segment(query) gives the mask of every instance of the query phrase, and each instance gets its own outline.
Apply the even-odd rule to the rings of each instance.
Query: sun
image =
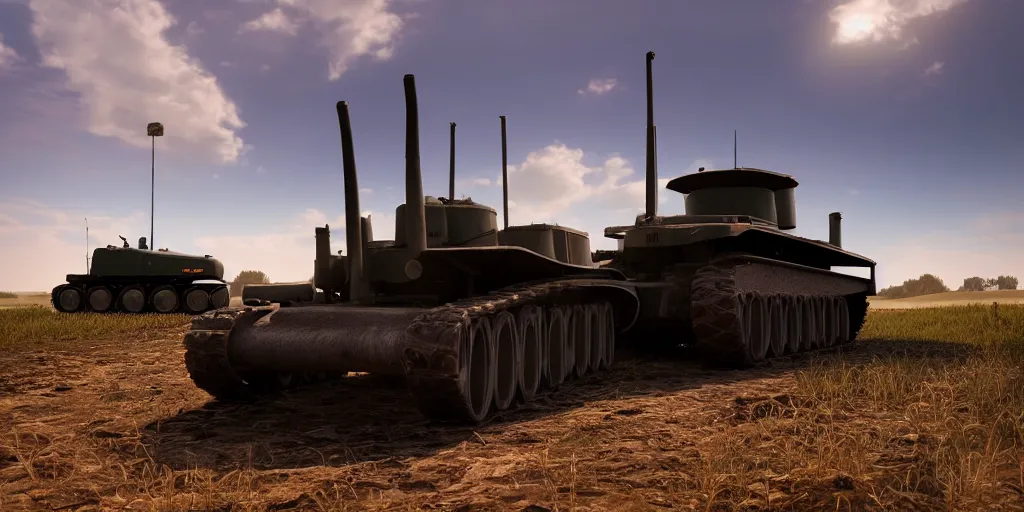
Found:
[[[863,14],[854,14],[842,18],[838,22],[837,32],[835,38],[835,42],[842,44],[863,40],[871,36],[877,29],[877,25],[870,15]]]

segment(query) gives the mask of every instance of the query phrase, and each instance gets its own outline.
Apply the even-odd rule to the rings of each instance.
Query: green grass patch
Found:
[[[187,315],[171,315],[149,314],[138,315],[118,314],[64,314],[45,307],[34,306],[0,309],[0,350],[7,351],[39,348],[85,341],[116,340],[144,341],[166,336],[169,329],[186,328],[191,317]]]

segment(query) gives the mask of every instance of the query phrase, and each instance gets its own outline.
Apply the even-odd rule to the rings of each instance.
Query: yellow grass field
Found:
[[[955,305],[988,304],[995,302],[1002,304],[1024,304],[1024,290],[994,290],[979,292],[948,292],[925,295],[901,299],[886,299],[879,297],[870,297],[870,307],[876,309],[899,309],[948,306]]]
[[[738,371],[711,370],[685,356],[652,360],[622,352],[617,367],[605,375],[578,379],[547,396],[476,427],[432,425],[420,417],[402,388],[359,376],[249,404],[217,405],[192,385],[183,366],[181,340],[189,318],[168,316],[69,318],[42,307],[0,309],[0,510],[583,510],[959,510],[1024,510],[1024,305],[871,310],[859,341],[847,347],[777,359],[753,369]]]

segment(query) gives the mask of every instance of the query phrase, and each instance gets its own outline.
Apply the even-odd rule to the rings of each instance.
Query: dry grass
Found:
[[[168,329],[181,329],[187,326],[190,317],[186,315],[160,315],[92,314],[70,315],[57,313],[52,307],[29,306],[0,309],[0,351],[13,350],[23,350],[31,348],[63,349],[77,343],[120,339],[129,339],[140,342],[166,336]]]
[[[880,297],[871,297],[869,301],[870,307],[874,309],[898,309],[946,307],[944,306],[982,304],[989,305],[995,302],[1001,304],[1024,304],[1024,290],[992,290],[988,291],[953,291],[896,299],[887,299]]]
[[[39,292],[3,292],[0,296],[0,309],[11,308],[9,307],[38,306],[49,307],[50,303],[50,297],[49,293]]]
[[[143,342],[133,338],[53,353],[23,343],[0,364],[0,510],[115,509],[152,510],[442,510],[585,510],[1024,510],[1024,418],[1024,382],[1021,373],[1024,307],[1001,306],[997,318],[990,307],[871,312],[862,340],[849,349],[783,359],[748,371],[714,371],[684,360],[648,360],[623,354],[618,367],[604,378],[589,377],[566,386],[558,392],[476,428],[435,426],[422,420],[403,391],[360,377],[247,405],[216,405],[192,386],[181,362],[180,334]]]

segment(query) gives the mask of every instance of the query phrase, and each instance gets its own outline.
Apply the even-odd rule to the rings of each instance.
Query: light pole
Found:
[[[87,216],[85,219],[86,244],[85,258],[86,262],[86,274],[90,273],[89,272],[89,259],[90,261],[89,252],[89,230]]]
[[[153,230],[154,222],[153,218],[155,209],[155,138],[164,135],[164,128],[162,124],[158,122],[152,122],[147,125],[147,135],[151,137],[152,141],[151,158],[151,230],[149,242],[149,246],[151,250],[155,250],[154,237]]]

